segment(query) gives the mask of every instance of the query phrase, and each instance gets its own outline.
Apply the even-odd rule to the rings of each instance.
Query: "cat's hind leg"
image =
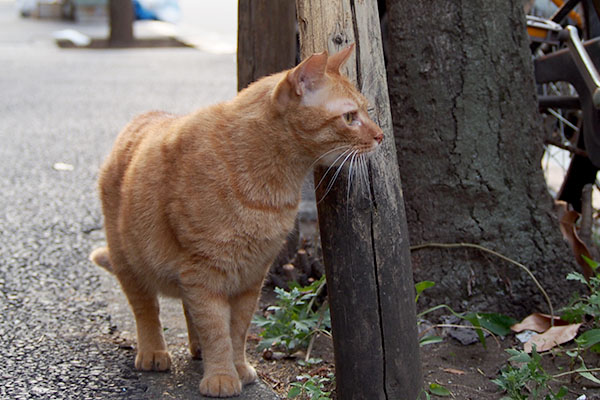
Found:
[[[183,308],[187,326],[188,332],[189,349],[193,359],[202,359],[201,351],[200,338],[199,339],[197,328],[192,319],[191,315],[184,305]]]
[[[135,360],[135,368],[139,370],[148,371],[165,371],[169,369],[171,365],[171,359],[167,349],[163,335],[163,331],[159,317],[159,305],[158,298],[156,293],[152,293],[141,285],[135,278],[124,273],[116,273],[121,284],[122,288],[128,299],[136,320],[137,336],[138,348]]]

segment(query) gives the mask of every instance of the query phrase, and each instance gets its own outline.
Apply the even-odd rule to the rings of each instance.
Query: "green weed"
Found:
[[[586,322],[586,318],[590,320],[595,328],[600,328],[600,275],[591,276],[588,282],[581,273],[576,272],[572,272],[567,275],[566,279],[580,282],[588,287],[589,293],[582,296],[578,294],[574,295],[568,305],[560,310],[562,319],[571,323],[575,323]],[[598,263],[584,256],[582,256],[595,272],[598,267]]]
[[[300,380],[291,384],[291,387],[288,393],[288,398],[294,398],[298,396],[304,395],[304,398],[312,400],[326,400],[331,398],[331,392],[324,389],[328,386],[331,387],[335,381],[334,375],[330,374],[326,377],[316,375],[312,376],[306,374],[299,377]]]
[[[253,323],[262,328],[261,339],[258,346],[259,351],[270,347],[279,347],[290,353],[300,349],[307,349],[312,335],[318,332],[323,332],[329,335],[331,328],[329,309],[324,302],[319,308],[315,304],[316,297],[320,294],[325,284],[325,275],[305,288],[293,283],[290,292],[280,288],[274,288],[277,298],[276,304],[266,309],[269,313],[265,316],[254,316]]]
[[[562,399],[568,392],[567,388],[563,386],[555,393],[548,384],[555,378],[543,369],[541,363],[541,357],[534,346],[531,355],[523,351],[512,349],[505,350],[511,355],[508,361],[517,364],[517,367],[510,363],[500,372],[500,376],[492,381],[509,395],[504,397],[500,400],[534,400],[538,399],[549,400],[553,400]]]

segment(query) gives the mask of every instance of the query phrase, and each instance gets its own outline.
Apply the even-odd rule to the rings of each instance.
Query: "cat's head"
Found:
[[[326,52],[314,54],[286,73],[273,92],[273,100],[278,110],[291,125],[295,133],[295,137],[312,157],[319,158],[319,164],[329,165],[349,154],[362,154],[374,151],[383,140],[383,131],[368,116],[366,99],[340,71],[340,67],[349,59],[353,52],[354,44],[331,56]]]

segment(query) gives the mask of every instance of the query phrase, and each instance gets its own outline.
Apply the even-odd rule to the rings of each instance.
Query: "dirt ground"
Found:
[[[503,340],[496,342],[488,337],[485,348],[480,342],[464,346],[451,338],[445,338],[444,342],[423,347],[421,353],[424,381],[427,384],[435,382],[445,387],[451,391],[454,398],[467,400],[486,399],[500,399],[505,395],[498,391],[497,385],[492,382],[506,364],[509,356],[504,350],[508,348],[522,349],[522,345],[512,334]],[[572,374],[573,379],[566,377],[561,379],[555,390],[562,384],[570,390],[565,399],[576,399],[585,393],[587,400],[600,398],[600,385]],[[544,369],[550,374],[555,374],[567,371],[569,367],[570,358],[563,354],[548,352],[542,356]],[[596,354],[586,354],[586,363],[589,368],[597,367],[599,359]],[[574,345],[566,345],[566,350]]]
[[[500,372],[507,364],[510,356],[505,350],[510,348],[522,350],[523,346],[513,333],[503,338],[487,336],[485,347],[475,338],[470,345],[461,344],[457,337],[465,342],[465,335],[476,338],[476,334],[471,330],[434,328],[432,323],[456,323],[443,316],[438,316],[441,320],[423,321],[419,328],[421,332],[429,328],[429,332],[443,338],[442,342],[421,347],[421,358],[424,388],[435,382],[452,392],[450,398],[466,400],[502,399],[505,395],[492,380],[497,378]],[[256,350],[259,340],[258,329],[252,325],[247,348],[248,353],[262,380],[285,399],[292,383],[296,381],[299,375],[305,374],[326,376],[335,371],[332,340],[327,337],[318,337],[312,350],[311,356],[323,359],[322,363],[315,366],[307,367],[300,366],[295,358],[286,358],[275,360],[264,358],[262,353]],[[600,400],[600,385],[575,374],[560,377],[560,382],[551,385],[556,392],[560,386],[566,386],[570,392],[562,399],[569,400]],[[565,351],[576,347],[572,341],[563,345],[560,350],[547,352],[542,355],[542,365],[545,371],[551,375],[562,373],[578,367],[569,365],[571,358],[565,355]],[[303,246],[312,260],[321,260],[317,228],[314,224],[305,224],[301,229],[301,237],[304,237]],[[276,300],[272,286],[267,285],[263,290],[259,307],[263,311]],[[600,355],[587,351],[584,356],[587,368],[600,368]],[[587,327],[581,326],[579,333],[585,331]],[[297,264],[297,259],[289,261]],[[332,398],[336,398],[334,389]]]
[[[507,364],[509,356],[506,352],[506,348],[523,349],[522,345],[513,334],[503,338],[487,337],[485,347],[479,342],[468,345],[464,345],[449,335],[447,331],[439,330],[435,333],[444,338],[443,342],[424,346],[420,349],[424,384],[425,388],[432,383],[437,383],[452,392],[450,398],[465,400],[501,399],[505,394],[499,391],[498,386],[491,380],[497,378],[502,368]],[[277,360],[266,360],[261,352],[256,350],[259,341],[258,330],[253,326],[248,343],[248,353],[262,380],[285,399],[291,383],[296,381],[299,375],[307,373],[311,375],[318,374],[324,376],[335,371],[332,340],[323,336],[316,340],[311,356],[322,358],[324,363],[310,367],[301,367],[295,358],[285,358]],[[570,390],[564,399],[580,399],[583,394],[586,400],[600,400],[600,385],[575,375],[563,377],[554,387],[556,391],[561,384]],[[563,351],[575,346],[568,342],[561,351],[543,353],[543,368],[550,374],[562,373],[569,370],[570,359]],[[600,367],[600,358],[597,354],[586,353],[585,359],[588,368]],[[266,287],[261,306],[265,308],[275,299]],[[334,390],[332,398],[336,399]]]

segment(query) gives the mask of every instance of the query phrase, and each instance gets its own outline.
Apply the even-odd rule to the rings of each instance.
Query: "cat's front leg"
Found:
[[[196,329],[202,352],[204,375],[200,383],[200,391],[203,395],[215,397],[226,397],[235,396],[241,393],[242,385],[233,361],[233,351],[230,333],[230,321],[231,311],[229,303],[225,296],[213,292],[209,289],[200,284],[189,284],[182,287],[184,307]]]
[[[236,296],[230,298],[231,310],[231,334],[234,356],[234,362],[236,369],[243,384],[248,384],[257,381],[257,374],[253,366],[247,362],[245,349],[247,333],[251,320],[256,308],[262,285],[259,284]]]

